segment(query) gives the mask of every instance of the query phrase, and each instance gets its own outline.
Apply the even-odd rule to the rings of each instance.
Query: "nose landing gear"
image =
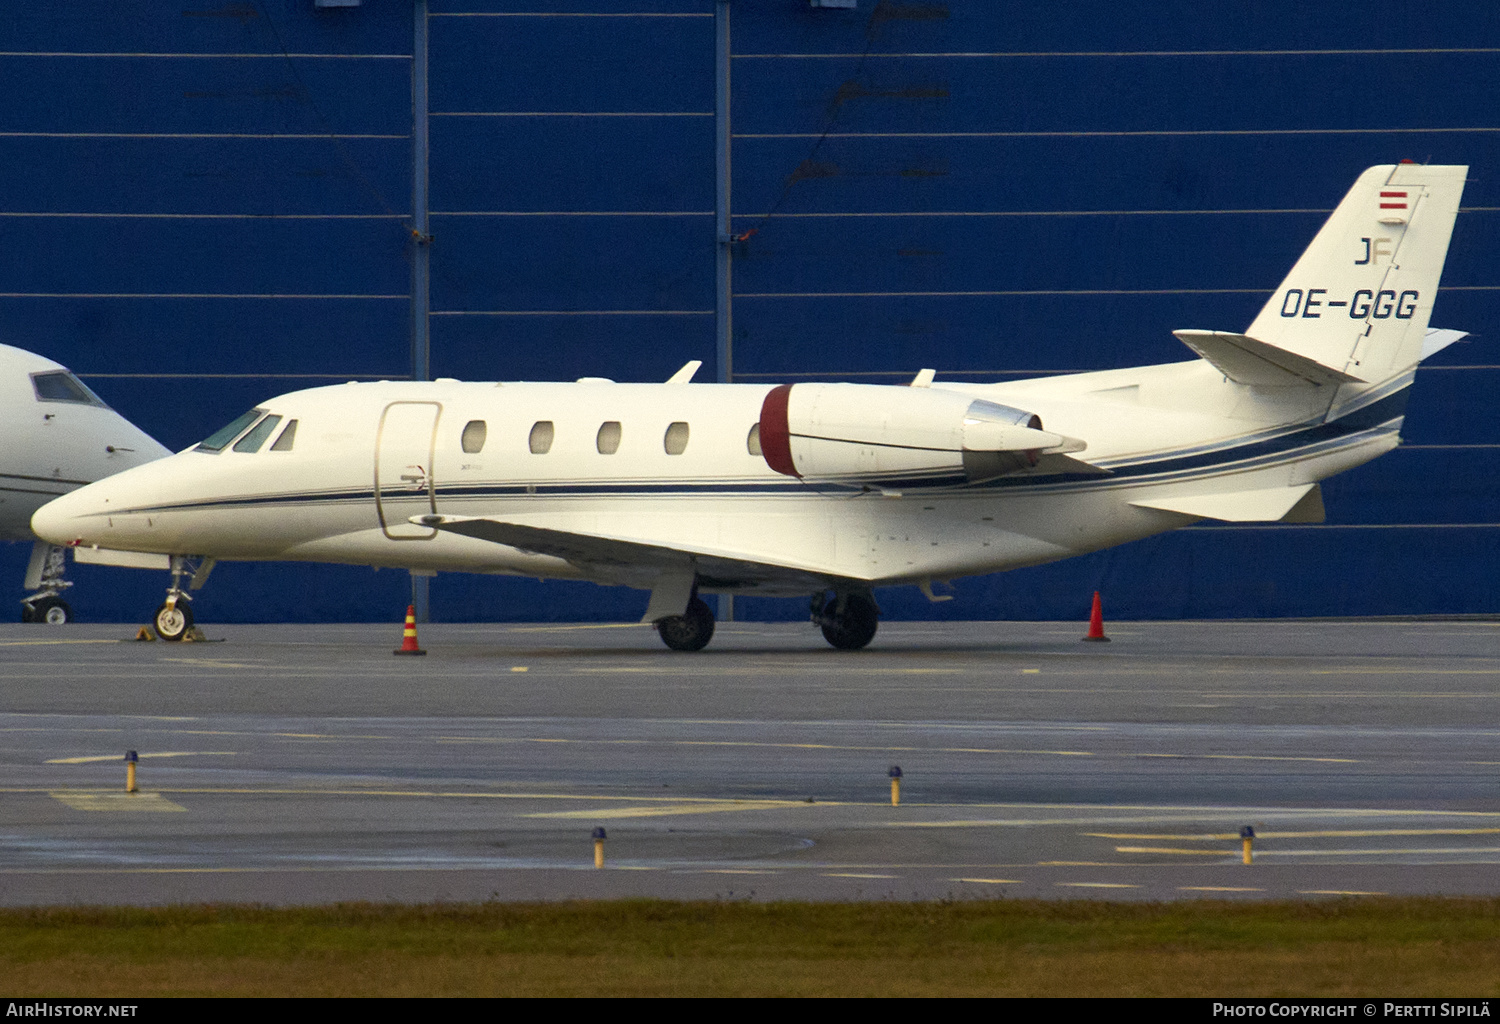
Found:
[[[73,620],[72,608],[59,595],[73,584],[63,578],[66,565],[64,548],[39,540],[34,545],[24,584],[26,589],[38,591],[22,599],[21,622],[26,623],[45,623],[51,625],[63,625]]]
[[[214,560],[209,558],[196,559],[186,556],[172,556],[171,563],[172,582],[167,592],[166,600],[155,613],[153,624],[156,633],[163,641],[182,641],[193,627],[194,619],[190,602],[193,597],[182,587],[182,577],[189,576],[188,590],[198,590],[204,585],[215,564]]]

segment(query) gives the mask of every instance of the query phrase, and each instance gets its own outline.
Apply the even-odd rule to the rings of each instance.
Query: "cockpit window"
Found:
[[[258,452],[282,418],[278,415],[269,415],[264,418],[239,441],[234,446],[234,451],[244,453],[253,453]]]
[[[291,451],[295,442],[296,431],[298,420],[292,418],[271,447],[270,451],[280,452]]]
[[[79,403],[108,408],[93,392],[69,371],[59,370],[32,374],[34,391],[38,401]]]
[[[196,450],[211,452],[219,452],[253,422],[265,413],[265,409],[255,408],[243,414],[196,446]]]

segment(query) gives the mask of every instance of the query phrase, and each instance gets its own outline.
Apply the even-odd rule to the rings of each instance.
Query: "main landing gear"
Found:
[[[204,585],[215,563],[213,559],[205,558],[200,560],[182,556],[171,556],[172,582],[168,589],[166,599],[154,615],[153,626],[158,637],[165,641],[181,641],[190,633],[194,620],[188,590],[198,590]],[[184,589],[181,582],[184,576],[190,577],[188,588]]]
[[[664,644],[673,650],[684,651],[699,651],[708,644],[714,633],[715,621],[712,611],[701,598],[693,596],[683,615],[670,616],[657,620],[654,624]]]
[[[24,585],[26,589],[38,591],[22,599],[21,622],[26,623],[45,623],[51,625],[62,625],[72,621],[74,616],[71,608],[59,595],[73,584],[63,578],[66,565],[64,548],[38,540],[34,545]]]
[[[821,593],[813,595],[811,603],[812,621],[820,626],[827,643],[840,650],[858,650],[868,645],[877,633],[880,612],[871,594],[858,592],[839,592],[827,598]]]

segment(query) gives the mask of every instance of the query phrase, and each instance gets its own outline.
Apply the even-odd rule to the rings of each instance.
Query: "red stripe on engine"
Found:
[[[768,465],[776,472],[795,477],[800,476],[794,465],[790,448],[790,435],[788,417],[789,398],[793,385],[781,385],[770,391],[765,397],[761,411],[759,436],[763,456]]]

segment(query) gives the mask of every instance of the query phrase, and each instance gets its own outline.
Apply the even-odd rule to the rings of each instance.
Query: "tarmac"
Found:
[[[886,623],[867,651],[835,652],[809,624],[721,623],[711,648],[693,655],[666,651],[648,626],[429,624],[419,631],[427,657],[395,657],[401,625],[202,625],[212,643],[132,643],[133,626],[0,625],[0,905],[536,900],[637,897],[778,900],[1085,898],[1137,900],[1357,898],[1374,894],[1500,895],[1500,622],[1478,620],[1117,622],[1108,644],[1082,643],[1083,623]],[[125,793],[125,750],[138,751],[137,793]],[[593,829],[606,829],[604,869],[595,869]],[[899,807],[891,803],[891,767],[902,768]],[[1240,832],[1256,831],[1248,866]]]

